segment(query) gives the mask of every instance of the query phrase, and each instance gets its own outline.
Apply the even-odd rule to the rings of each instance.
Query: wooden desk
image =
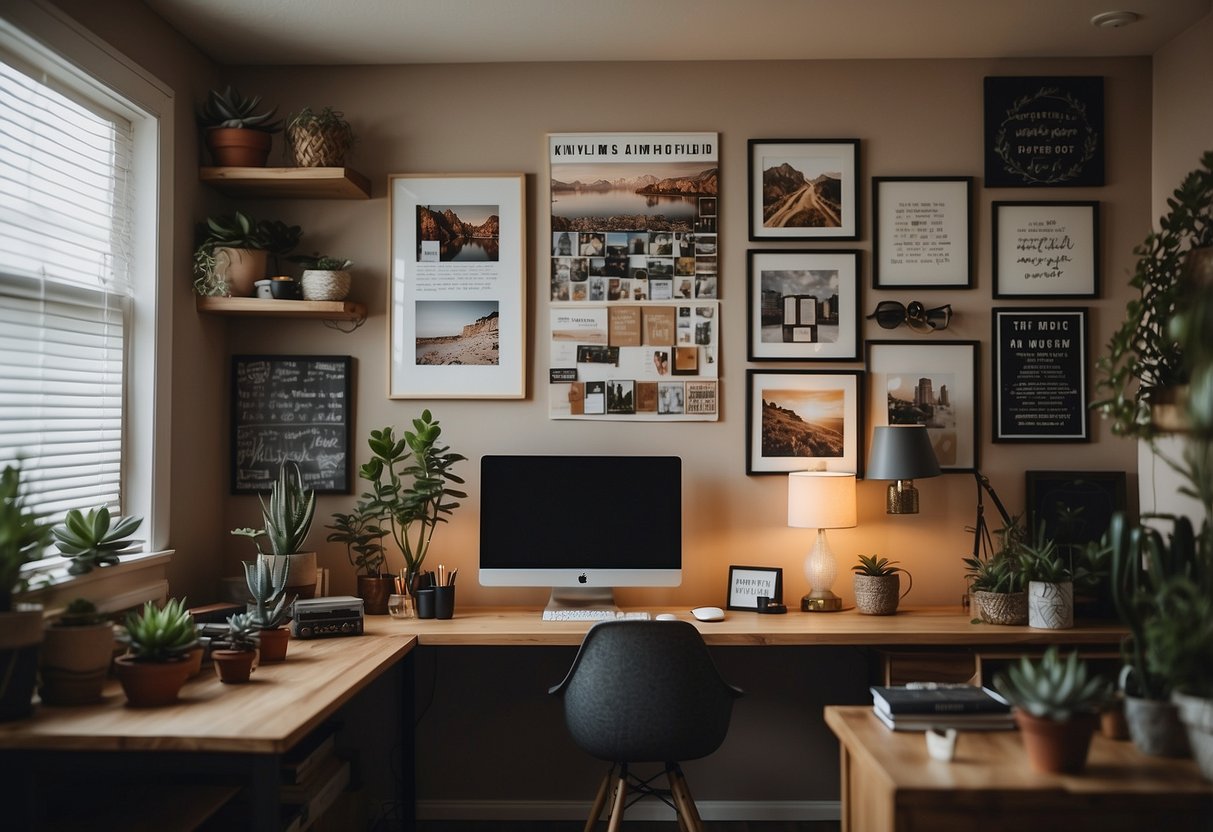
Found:
[[[1096,735],[1085,772],[1077,775],[1040,774],[1029,768],[1018,731],[962,732],[954,761],[940,762],[929,759],[921,732],[890,732],[871,713],[871,707],[826,707],[825,720],[841,743],[842,832],[904,832],[908,830],[1004,832],[1070,832],[1087,829],[1115,832],[1121,830],[1166,829],[1170,832],[1213,829],[1213,786],[1201,779],[1193,761],[1146,757],[1129,742],[1115,742]]]

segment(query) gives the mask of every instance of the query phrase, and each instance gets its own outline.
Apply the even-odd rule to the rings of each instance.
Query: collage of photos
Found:
[[[717,246],[715,233],[687,231],[553,231],[551,300],[594,303],[628,301],[713,299],[718,298]],[[713,196],[711,210],[716,210]],[[700,197],[700,203],[710,198]]]

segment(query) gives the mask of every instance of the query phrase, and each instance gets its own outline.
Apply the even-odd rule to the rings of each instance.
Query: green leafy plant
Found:
[[[315,253],[311,255],[294,255],[286,259],[301,265],[304,270],[340,271],[351,268],[353,264],[352,260],[331,257]]]
[[[899,562],[875,555],[868,556],[858,555],[859,563],[852,566],[852,573],[870,576],[887,576],[896,574],[903,571],[900,567],[893,565]]]
[[[1162,582],[1155,596],[1158,614],[1147,620],[1144,626],[1145,640],[1148,644],[1147,665],[1151,674],[1166,680],[1173,690],[1205,698],[1213,698],[1213,599],[1208,590],[1186,575],[1177,575]]]
[[[375,516],[364,513],[365,506],[359,506],[351,513],[333,513],[334,522],[326,527],[334,531],[328,536],[326,541],[342,543],[346,546],[348,560],[361,574],[371,577],[377,577],[382,574],[386,563],[385,549],[381,542],[390,531],[379,526]]]
[[[1072,572],[1068,550],[1063,552],[1054,539],[1045,536],[1043,524],[1041,524],[1031,539],[1021,541],[1017,544],[1018,554],[1027,581],[1061,583],[1072,580]]]
[[[317,128],[341,130],[347,132],[352,141],[353,135],[349,123],[345,120],[343,112],[335,110],[331,107],[326,106],[315,112],[309,107],[305,106],[299,112],[292,115],[288,121],[287,128]]]
[[[111,517],[108,507],[102,506],[84,513],[77,509],[69,510],[63,523],[55,526],[52,531],[56,545],[63,557],[73,560],[68,570],[69,574],[78,575],[90,572],[94,567],[112,565],[119,562],[119,555],[134,542],[129,538],[141,525],[143,518],[138,516]]]
[[[281,120],[273,120],[277,107],[257,113],[261,103],[261,96],[245,97],[232,84],[221,90],[211,90],[199,116],[199,122],[204,127],[236,128],[251,129],[269,133],[279,132],[282,128]]]
[[[168,599],[162,609],[149,601],[145,603],[140,613],[130,613],[126,620],[126,628],[129,639],[130,652],[137,661],[152,662],[165,662],[180,658],[197,644],[197,629],[193,618],[186,608],[184,599]]]
[[[91,626],[104,622],[107,618],[99,612],[95,604],[83,598],[77,598],[70,602],[56,621],[56,626],[72,627]]]
[[[1026,585],[1026,576],[1018,557],[1004,551],[996,554],[988,559],[974,558],[965,558],[966,574],[971,591],[982,591],[996,593],[1013,593],[1025,591]]]
[[[463,480],[451,470],[454,464],[467,458],[438,443],[442,429],[426,408],[419,419],[412,420],[413,431],[405,431],[402,439],[396,439],[390,426],[371,432],[368,444],[374,456],[360,468],[360,477],[371,483],[371,490],[362,495],[356,510],[358,514],[375,520],[378,525],[386,527],[402,553],[407,575],[419,573],[436,527],[460,505],[456,500],[467,497],[464,492],[450,488],[449,483],[462,484]]]
[[[251,561],[242,561],[245,574],[246,584],[253,601],[252,615],[255,623],[262,629],[273,629],[283,625],[289,617],[289,603],[286,592],[289,563],[284,559],[268,559],[259,557]]]
[[[224,645],[226,649],[244,652],[248,652],[256,649],[255,633],[262,628],[251,613],[236,613],[227,618],[227,631],[224,641]]]
[[[301,226],[289,226],[279,220],[259,220],[238,210],[231,214],[208,217],[205,222],[198,225],[196,232],[197,244],[193,257],[194,288],[199,295],[208,296],[228,295],[228,284],[216,273],[217,249],[224,248],[264,250],[276,257],[286,255],[297,246],[302,234]]]
[[[263,554],[258,538],[266,537],[270,547],[269,554],[288,555],[300,552],[309,532],[315,509],[315,492],[304,487],[302,475],[298,463],[286,459],[280,466],[279,475],[271,490],[269,504],[259,495],[262,508],[263,529],[241,528],[231,530],[233,535],[248,537],[253,541],[259,554]]]
[[[12,596],[26,588],[27,582],[21,572],[23,565],[40,557],[43,550],[49,543],[52,531],[51,524],[43,522],[43,515],[28,508],[21,482],[20,466],[7,465],[0,476],[0,613],[12,610]]]
[[[1078,714],[1095,714],[1111,698],[1112,688],[1110,682],[1090,672],[1086,663],[1080,660],[1076,650],[1062,660],[1056,646],[1050,646],[1037,662],[1025,656],[995,677],[994,686],[1009,702],[1037,718],[1063,722]]]

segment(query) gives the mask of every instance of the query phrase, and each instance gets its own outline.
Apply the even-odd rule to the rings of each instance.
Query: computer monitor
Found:
[[[485,455],[481,460],[480,560],[479,581],[484,586],[552,586],[551,607],[613,607],[613,587],[674,586],[681,584],[681,458],[666,456]]]

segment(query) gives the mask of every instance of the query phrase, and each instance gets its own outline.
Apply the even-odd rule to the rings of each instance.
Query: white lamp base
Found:
[[[805,566],[805,573],[810,583],[811,591],[801,599],[801,610],[805,612],[830,612],[842,610],[842,600],[830,590],[836,575],[836,563],[834,555],[829,546],[824,529],[818,529],[816,540],[806,559]]]

